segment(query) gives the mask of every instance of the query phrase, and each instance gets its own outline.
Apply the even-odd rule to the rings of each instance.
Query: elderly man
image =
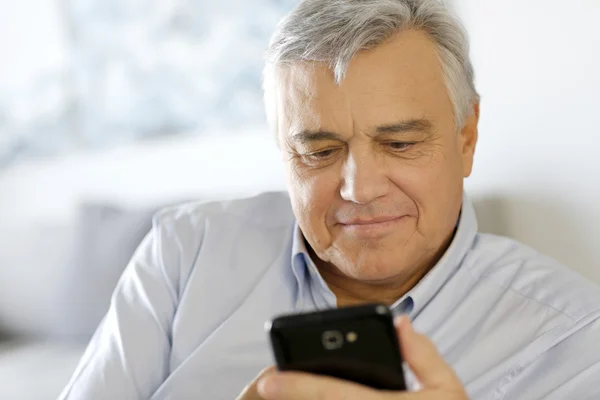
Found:
[[[265,194],[254,198],[223,203],[191,204],[163,211],[155,217],[153,230],[139,248],[116,289],[111,306],[62,399],[279,399],[284,400],[351,399],[581,399],[600,398],[600,290],[571,271],[510,239],[479,234],[472,205],[463,193],[463,179],[471,173],[478,132],[479,103],[465,35],[459,22],[438,2],[431,0],[305,0],[280,24],[271,43],[265,73],[266,108],[287,170],[288,194]],[[273,362],[263,324],[277,314],[328,308],[382,301],[403,317],[397,324],[405,358],[420,387],[415,392],[395,393],[375,390],[332,378],[267,369]]]

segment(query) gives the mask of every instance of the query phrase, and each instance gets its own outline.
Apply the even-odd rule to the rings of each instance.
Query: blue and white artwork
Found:
[[[297,0],[62,0],[61,4],[69,40],[70,64],[67,73],[43,77],[32,83],[28,96],[21,96],[20,103],[29,99],[32,110],[27,121],[20,120],[17,127],[4,112],[15,99],[0,97],[0,159],[0,165],[23,155],[56,153],[78,147],[105,147],[117,143],[155,136],[224,131],[265,124],[261,85],[261,75],[268,41],[278,21],[297,4]],[[46,107],[37,113],[36,107]]]

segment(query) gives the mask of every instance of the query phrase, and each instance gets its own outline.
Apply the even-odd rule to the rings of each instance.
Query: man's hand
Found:
[[[319,400],[334,399],[357,400],[424,400],[431,399],[460,400],[469,399],[460,381],[454,372],[437,351],[433,343],[425,336],[414,331],[410,322],[407,317],[401,317],[395,321],[404,358],[422,385],[422,389],[418,392],[402,392],[380,391],[350,382],[327,377],[294,372],[278,372],[273,369],[263,371],[256,381],[247,388],[238,400]]]

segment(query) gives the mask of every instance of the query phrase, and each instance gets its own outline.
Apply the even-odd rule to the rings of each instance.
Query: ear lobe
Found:
[[[463,176],[466,177],[470,176],[473,167],[474,155],[478,138],[478,125],[480,113],[480,104],[478,103],[473,106],[473,112],[467,119],[461,133],[461,149],[463,161]]]

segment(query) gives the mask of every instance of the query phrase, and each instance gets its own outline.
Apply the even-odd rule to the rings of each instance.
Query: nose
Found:
[[[342,169],[342,180],[340,191],[341,196],[344,200],[358,204],[368,204],[377,199],[386,195],[389,190],[389,180],[381,160],[374,154],[369,151],[355,152],[350,152]]]

